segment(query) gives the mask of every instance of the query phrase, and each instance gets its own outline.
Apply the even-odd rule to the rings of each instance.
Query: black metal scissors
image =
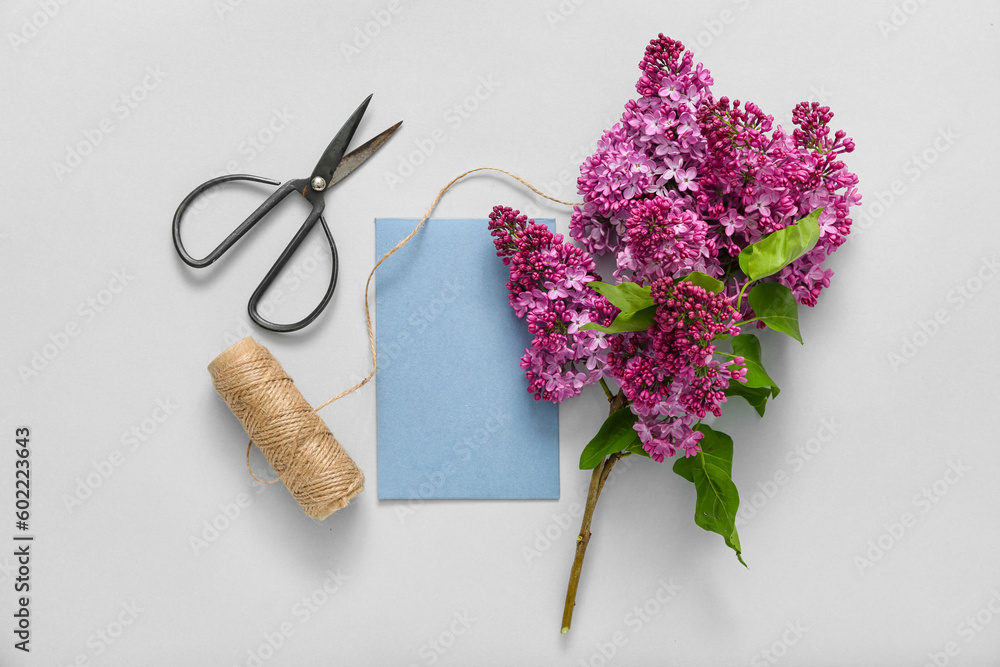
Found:
[[[299,330],[315,320],[329,302],[336,287],[338,271],[338,254],[336,244],[322,213],[324,209],[324,191],[345,178],[380,148],[400,126],[401,122],[394,125],[350,153],[344,155],[371,99],[370,94],[342,127],[321,156],[310,177],[288,181],[281,185],[214,250],[202,259],[194,259],[184,248],[180,235],[180,223],[185,211],[197,197],[210,188],[223,183],[239,180],[279,185],[280,181],[246,174],[226,175],[209,180],[197,187],[182,201],[173,218],[173,240],[177,251],[183,261],[192,267],[203,268],[213,263],[219,258],[290,193],[296,192],[303,196],[312,207],[309,215],[253,293],[248,303],[248,312],[252,320],[263,328],[278,332],[287,332]],[[332,252],[332,270],[330,282],[324,297],[316,308],[302,320],[289,324],[279,324],[268,321],[258,313],[258,305],[266,291],[318,221],[320,222]]]

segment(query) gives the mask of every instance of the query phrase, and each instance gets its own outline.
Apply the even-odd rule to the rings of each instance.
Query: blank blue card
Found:
[[[518,361],[531,341],[525,321],[517,319],[507,301],[508,270],[497,256],[485,220],[430,219],[408,244],[380,266],[376,275],[376,331],[379,366],[377,381],[378,498],[383,499],[557,499],[559,495],[558,406],[532,398]],[[376,259],[412,231],[418,219],[376,219]],[[539,224],[555,225],[553,220],[538,220]]]

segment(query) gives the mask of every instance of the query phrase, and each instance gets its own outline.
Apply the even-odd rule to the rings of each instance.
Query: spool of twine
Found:
[[[252,442],[257,445],[278,476],[308,516],[321,520],[343,507],[364,488],[364,475],[294,384],[292,379],[268,350],[248,336],[230,347],[211,362],[208,367],[216,390],[243,426]]]

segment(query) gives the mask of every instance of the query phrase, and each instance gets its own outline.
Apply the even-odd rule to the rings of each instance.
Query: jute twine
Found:
[[[292,379],[268,350],[248,336],[232,346],[212,361],[208,368],[217,391],[244,427],[252,442],[256,444],[276,473],[308,516],[321,520],[343,507],[364,488],[364,475],[295,386]]]
[[[509,171],[493,167],[477,167],[462,173],[451,180],[441,189],[426,211],[422,218],[410,233],[382,256],[371,270],[365,284],[365,295],[364,302],[366,323],[369,340],[369,348],[372,367],[370,372],[365,378],[355,385],[341,392],[318,407],[317,411],[338,400],[358,390],[370,381],[377,372],[377,355],[374,330],[371,316],[369,299],[370,283],[376,271],[383,262],[408,243],[418,232],[427,220],[447,190],[460,180],[471,174],[482,171],[492,171],[504,174],[516,180],[541,197],[554,202],[568,206],[583,206],[583,202],[569,202],[558,199],[542,192],[530,183],[519,176]]]
[[[281,479],[309,517],[323,519],[344,506],[364,488],[364,475],[316,413],[321,409],[361,388],[373,378],[377,370],[377,354],[369,300],[370,283],[378,267],[413,238],[424,224],[446,191],[459,180],[479,171],[495,171],[511,177],[545,199],[569,206],[581,204],[560,200],[545,194],[516,174],[493,167],[479,167],[467,171],[454,178],[441,189],[419,222],[409,234],[381,257],[372,269],[365,283],[365,315],[370,347],[371,371],[363,380],[313,409],[294,385],[293,381],[267,349],[248,336],[218,356],[209,366],[216,390],[242,424],[251,440],[247,452],[247,465],[253,477],[264,484]],[[279,478],[264,483],[254,474],[249,461],[250,446],[256,443]]]

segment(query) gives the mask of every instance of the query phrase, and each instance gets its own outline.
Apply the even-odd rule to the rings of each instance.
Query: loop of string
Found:
[[[317,411],[346,396],[356,391],[369,382],[377,372],[377,355],[374,330],[372,324],[369,300],[370,283],[376,271],[382,263],[408,243],[418,232],[425,223],[447,190],[460,180],[471,174],[482,171],[493,171],[507,175],[524,185],[538,195],[553,202],[569,206],[583,206],[582,202],[569,202],[558,199],[542,192],[530,183],[512,172],[493,167],[478,167],[469,170],[455,177],[442,188],[432,202],[419,222],[409,234],[384,254],[378,261],[371,270],[365,284],[365,314],[372,368],[369,374],[357,384],[341,392],[316,408]]]
[[[509,176],[523,185],[542,198],[568,206],[582,206],[583,202],[569,202],[547,195],[521,177],[509,171],[494,167],[485,166],[471,169],[458,175],[441,188],[419,222],[409,234],[384,254],[372,268],[365,283],[365,294],[364,301],[366,325],[369,339],[369,348],[372,365],[369,374],[361,381],[331,398],[314,409],[314,413],[342,398],[358,390],[365,385],[375,376],[378,366],[376,344],[369,299],[370,283],[376,271],[382,263],[408,243],[418,232],[428,219],[445,193],[457,182],[474,173],[482,171],[493,171]],[[250,465],[250,451],[253,443],[252,439],[248,444],[246,460],[248,469],[255,480],[262,484],[270,484],[279,480],[281,476],[269,481],[262,480],[255,475]]]

